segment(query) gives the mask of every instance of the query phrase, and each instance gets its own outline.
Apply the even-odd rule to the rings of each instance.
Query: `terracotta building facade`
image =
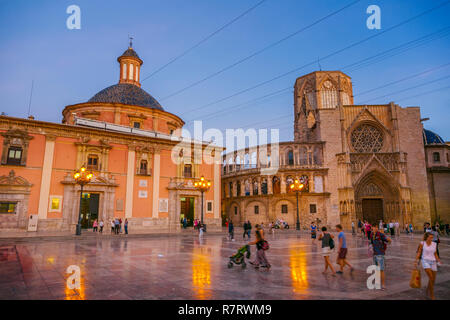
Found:
[[[66,106],[62,112],[63,118],[62,124],[4,116],[0,116],[0,141],[1,153],[0,176],[0,231],[26,231],[31,216],[38,218],[37,231],[61,231],[74,232],[80,209],[80,187],[73,178],[73,172],[83,166],[93,172],[94,178],[84,187],[82,204],[82,227],[91,227],[94,220],[103,221],[108,229],[112,218],[129,219],[129,231],[176,232],[180,230],[180,218],[187,217],[190,221],[201,216],[201,193],[194,186],[194,182],[202,176],[211,181],[212,186],[204,195],[204,220],[210,227],[221,226],[220,209],[220,148],[209,148],[213,161],[194,163],[190,154],[195,148],[206,151],[207,143],[186,141],[179,136],[184,122],[177,116],[164,110],[155,99],[140,87],[140,69],[143,62],[130,46],[118,59],[120,67],[119,83],[102,90],[85,103]]]
[[[294,88],[294,141],[280,143],[274,151],[272,145],[260,146],[250,149],[238,150],[223,156],[222,175],[222,206],[227,216],[239,225],[248,220],[254,223],[267,223],[281,218],[294,227],[296,220],[296,194],[290,191],[289,185],[297,178],[307,186],[300,194],[300,224],[306,229],[312,221],[331,226],[340,223],[347,229],[359,219],[374,223],[380,221],[397,221],[402,224],[411,223],[418,228],[426,221],[435,221],[438,215],[449,224],[449,199],[450,181],[448,155],[448,146],[441,140],[439,144],[426,142],[419,107],[402,107],[392,102],[384,105],[354,105],[351,77],[339,71],[319,71],[308,74],[297,79]],[[440,155],[440,162],[431,164],[430,159],[437,151]],[[274,170],[272,175],[263,173],[266,168],[271,166]],[[274,165],[274,157],[278,157],[278,165]],[[429,136],[438,136],[430,131]],[[264,150],[262,157],[261,146]]]

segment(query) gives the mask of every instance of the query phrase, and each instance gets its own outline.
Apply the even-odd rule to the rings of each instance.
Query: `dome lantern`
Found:
[[[128,48],[122,55],[118,57],[117,61],[119,62],[120,66],[120,73],[119,84],[125,83],[130,84],[137,85],[135,86],[141,87],[140,80],[140,68],[143,62],[139,57],[132,47],[132,37],[130,37],[130,43]]]

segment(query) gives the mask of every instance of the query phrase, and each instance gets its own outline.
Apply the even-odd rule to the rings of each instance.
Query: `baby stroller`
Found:
[[[251,254],[249,245],[246,245],[238,249],[237,253],[230,257],[229,259],[228,268],[232,268],[233,266],[233,264],[240,265],[241,265],[242,269],[246,267],[245,258],[249,259]]]

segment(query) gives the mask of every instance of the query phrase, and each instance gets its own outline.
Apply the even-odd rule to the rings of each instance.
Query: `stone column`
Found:
[[[273,186],[272,184],[273,180],[273,176],[269,176],[271,175],[267,176],[267,193],[269,194],[273,194]]]
[[[284,174],[281,174],[280,177],[281,181],[280,179],[280,190],[281,188],[280,192],[281,194],[286,193],[286,183]]]
[[[244,197],[245,195],[245,179],[240,181],[241,185],[240,196]]]
[[[55,143],[56,137],[52,135],[46,135],[43,166],[42,170],[41,179],[40,191],[38,210],[38,219],[47,219],[48,208],[52,169],[53,164],[54,152]]]
[[[153,160],[154,158],[153,175],[153,188],[152,201],[153,199],[152,208],[152,217],[154,218],[158,218],[159,214],[158,205],[159,207],[159,193],[160,171],[160,149],[158,148],[154,148],[154,155]]]
[[[250,178],[250,184],[249,182],[250,188],[250,196],[253,196],[253,180],[254,179]]]
[[[135,170],[134,172],[135,164],[135,148],[131,146],[130,145],[128,153],[127,172],[126,189],[125,212],[125,217],[130,218],[132,217],[133,205],[134,186],[134,182]]]
[[[220,212],[221,208],[220,207],[221,200],[220,189],[221,180],[220,173],[221,167],[220,160],[220,156],[218,160],[214,164],[214,181],[213,179],[214,187],[213,185],[214,191],[214,200],[213,205],[214,219],[220,219],[221,215]],[[216,152],[219,154],[218,150]]]
[[[312,173],[308,175],[309,192],[315,192],[314,181],[314,176]]]

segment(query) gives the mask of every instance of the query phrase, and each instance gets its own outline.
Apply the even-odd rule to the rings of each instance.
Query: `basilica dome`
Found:
[[[424,145],[437,144],[445,144],[444,140],[437,134],[429,130],[425,129],[423,129],[423,133]]]
[[[163,110],[162,106],[158,102],[157,100],[141,88],[133,84],[125,83],[119,83],[106,88],[102,90],[93,96],[88,102],[118,103],[129,105],[141,106],[156,109]]]

